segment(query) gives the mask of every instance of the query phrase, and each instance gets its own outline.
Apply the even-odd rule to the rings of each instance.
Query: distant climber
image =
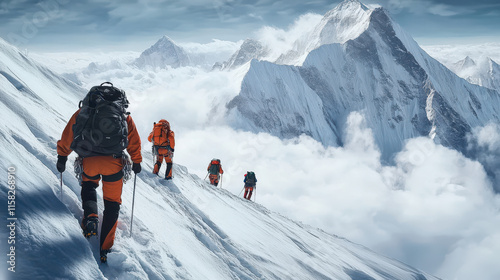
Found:
[[[244,186],[245,190],[244,194],[244,198],[248,200],[251,200],[251,198],[254,188],[256,188],[256,184],[257,180],[254,172],[250,171],[246,171],[248,172],[243,176],[245,176],[244,181],[245,185]]]
[[[208,167],[207,166],[207,170],[209,173],[210,184],[215,185],[213,186],[218,186],[220,175],[224,173],[221,164],[220,159],[214,159],[216,158],[212,159]]]
[[[149,141],[153,143],[153,155],[156,156],[156,162],[154,166],[153,174],[158,174],[164,158],[167,165],[167,167],[165,175],[165,179],[169,180],[172,179],[172,162],[175,144],[175,133],[171,130],[169,122],[162,118],[159,122],[154,124],[154,127],[148,138]]]
[[[107,262],[107,254],[113,245],[120,207],[125,165],[130,167],[128,157],[122,150],[127,149],[133,162],[132,169],[136,174],[141,172],[141,141],[132,117],[126,111],[128,104],[125,92],[115,87],[111,83],[107,82],[92,88],[80,104],[80,108],[73,115],[67,124],[57,145],[58,160],[56,165],[59,172],[64,172],[68,155],[74,150],[78,155],[77,161],[81,163],[81,197],[84,214],[81,224],[84,236],[88,238],[97,234],[99,222],[96,190],[102,177],[104,211],[100,237],[100,250],[101,262]]]

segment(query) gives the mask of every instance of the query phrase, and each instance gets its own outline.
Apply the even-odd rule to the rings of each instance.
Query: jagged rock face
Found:
[[[141,68],[145,68],[149,67],[153,68],[161,68],[161,69],[169,67],[176,68],[184,66],[188,66],[190,64],[190,60],[186,52],[182,48],[177,45],[168,37],[164,36],[150,48],[144,51],[136,61],[136,65]]]
[[[231,114],[240,118],[232,123],[235,127],[256,131],[264,131],[283,138],[289,138],[305,133],[327,145],[342,145],[346,117],[353,111],[361,111],[365,114],[368,126],[373,129],[374,136],[384,159],[390,161],[392,156],[400,150],[405,140],[417,136],[431,136],[438,142],[461,151],[466,151],[466,135],[474,126],[483,125],[490,121],[500,121],[500,96],[497,92],[472,85],[457,77],[445,67],[430,57],[408,36],[393,23],[383,8],[369,10],[357,1],[347,1],[325,15],[326,26],[322,21],[315,33],[326,39],[329,31],[338,41],[338,31],[332,24],[339,21],[346,28],[360,32],[356,37],[343,43],[323,44],[309,52],[301,66],[280,65],[268,62],[254,60],[243,81],[240,94],[227,105]],[[353,21],[359,16],[360,22]],[[347,17],[347,21],[337,17]],[[336,15],[333,23],[332,14]]]

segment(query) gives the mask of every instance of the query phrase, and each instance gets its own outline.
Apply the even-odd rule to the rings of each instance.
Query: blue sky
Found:
[[[140,51],[150,46],[164,34],[179,42],[195,42],[204,43],[216,39],[236,41],[249,37],[260,28],[266,25],[285,28],[301,15],[309,12],[323,14],[337,5],[340,1],[317,0],[309,1],[287,0],[193,0],[189,1],[171,0],[84,0],[80,1],[58,0],[1,0],[0,5],[0,36],[18,47],[41,51],[120,50],[133,50]],[[425,44],[493,42],[500,42],[500,1],[494,0],[364,0],[364,4],[379,4],[389,10],[394,19],[420,43]]]

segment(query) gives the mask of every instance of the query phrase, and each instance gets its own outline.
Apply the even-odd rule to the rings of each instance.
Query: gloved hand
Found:
[[[133,163],[132,169],[135,174],[137,174],[141,172],[142,168],[141,169],[141,164],[139,163]]]
[[[67,156],[64,156],[58,155],[58,158],[56,166],[58,171],[62,173],[63,172],[65,171],[65,167],[67,159]]]

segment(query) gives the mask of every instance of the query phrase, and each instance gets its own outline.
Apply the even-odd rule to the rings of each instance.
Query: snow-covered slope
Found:
[[[174,179],[168,183],[150,174],[152,158],[148,147],[144,147],[144,170],[137,178],[133,231],[131,236],[132,182],[128,182],[124,187],[114,251],[110,253],[107,266],[96,263],[98,242],[95,238],[88,241],[82,236],[79,224],[82,214],[80,206],[80,188],[70,169],[74,154],[70,158],[64,177],[63,194],[59,194],[59,180],[55,166],[55,143],[84,93],[82,89],[50,72],[22,55],[14,48],[0,40],[0,96],[1,100],[0,144],[2,148],[1,169],[15,168],[16,201],[16,273],[8,272],[6,276],[19,279],[257,279],[437,279],[431,276],[393,260],[382,257],[359,245],[291,220],[269,211],[260,205],[239,198],[223,189],[215,189],[196,176],[190,174],[185,167],[174,165]],[[7,205],[7,186],[2,182],[0,196],[3,205]],[[2,242],[2,251],[6,251],[6,242]]]
[[[500,121],[500,94],[496,91],[471,84],[460,78],[424,52],[412,38],[393,22],[383,8],[368,9],[356,0],[347,0],[327,14],[314,31],[315,37],[310,38],[310,42],[319,42],[315,49],[307,53],[304,60],[290,60],[290,65],[284,65],[263,61],[252,61],[250,68],[242,83],[240,94],[228,104],[233,126],[253,131],[264,131],[280,137],[292,137],[305,133],[327,145],[341,145],[344,138],[343,125],[348,114],[353,111],[363,111],[385,160],[390,160],[394,153],[400,150],[405,140],[413,137],[430,135],[436,142],[466,152],[466,135],[472,127]]]
[[[190,60],[186,52],[171,39],[166,36],[161,37],[155,44],[143,52],[137,59],[135,63],[138,67],[143,68],[149,67],[154,69],[159,67],[160,69],[168,67],[176,68],[189,65],[190,64]]]

